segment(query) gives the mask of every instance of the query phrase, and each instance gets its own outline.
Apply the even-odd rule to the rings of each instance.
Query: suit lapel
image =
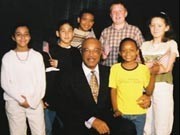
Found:
[[[96,104],[93,97],[90,86],[89,85],[88,81],[86,77],[82,68],[81,68],[79,72],[78,74],[77,72],[77,77],[80,77],[76,80],[80,80],[77,82],[79,83],[77,84],[82,86],[82,88],[81,92],[82,92],[84,96],[83,97],[87,100]]]

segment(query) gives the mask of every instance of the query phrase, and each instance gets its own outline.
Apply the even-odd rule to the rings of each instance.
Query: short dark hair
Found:
[[[63,19],[65,20],[60,20],[57,24],[56,30],[59,31],[59,29],[60,29],[62,25],[67,24],[69,24],[72,28],[73,30],[74,28],[74,26],[71,20],[67,19]]]
[[[127,5],[125,1],[126,0],[122,1],[124,0],[116,0],[112,2],[111,1],[109,8],[109,12],[111,12],[111,9],[113,5],[119,4],[123,5],[126,10],[127,10]]]
[[[123,38],[125,39],[121,40],[119,47],[119,51],[121,51],[122,47],[122,46],[125,42],[129,41],[133,42],[136,46],[137,49],[139,49],[137,42],[135,40],[131,38]]]
[[[12,34],[10,35],[15,36],[16,29],[19,27],[27,27],[29,31],[30,35],[31,35],[30,27],[27,22],[17,22],[13,25],[12,30],[11,34],[12,32]]]
[[[78,17],[81,18],[82,18],[83,14],[87,13],[93,15],[95,20],[95,15],[93,11],[90,9],[82,9],[80,12]]]
[[[130,41],[134,43],[137,49],[138,51],[139,49],[139,56],[142,64],[146,63],[145,62],[144,59],[142,55],[141,49],[139,48],[137,43],[134,39],[130,38],[123,38],[125,39],[121,40],[119,47],[119,51],[121,51],[122,47],[125,42]],[[123,61],[122,57],[119,56],[118,58],[118,62],[123,62]]]

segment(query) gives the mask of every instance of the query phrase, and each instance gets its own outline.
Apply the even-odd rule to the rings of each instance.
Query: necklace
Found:
[[[23,63],[27,61],[29,56],[29,50],[28,50],[26,55],[23,59],[21,55],[21,57],[19,56],[17,51],[15,50],[16,55],[17,59]]]

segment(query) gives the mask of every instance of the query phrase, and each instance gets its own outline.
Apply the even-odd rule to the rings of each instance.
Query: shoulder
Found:
[[[149,46],[150,44],[151,46],[151,41],[146,41],[142,43],[141,48],[145,48]]]
[[[3,61],[6,60],[10,59],[11,57],[15,57],[13,56],[14,52],[15,51],[11,50],[7,52],[3,55],[2,59]]]
[[[71,50],[75,51],[79,51],[79,49],[77,47],[71,46]]]
[[[29,53],[31,53],[38,56],[42,57],[42,54],[39,52],[33,49],[28,50],[31,52]]]
[[[110,67],[108,66],[103,65],[99,64],[99,69],[101,70],[110,71]]]
[[[112,25],[110,26],[109,26],[105,28],[104,29],[102,32],[103,33],[108,31],[112,29]]]
[[[39,52],[33,49],[30,49],[29,52],[31,57],[34,59],[36,58],[36,60],[41,61],[43,61],[43,55]]]
[[[128,27],[133,29],[140,30],[137,26],[131,24],[127,24]]]
[[[121,63],[115,63],[117,64],[113,64],[111,68],[112,69],[116,69],[121,67],[121,65],[120,67]]]
[[[167,41],[167,43],[168,44],[172,45],[177,46],[177,42],[174,40],[171,40]]]
[[[139,68],[145,70],[149,70],[149,69],[146,65],[139,63],[138,69]]]

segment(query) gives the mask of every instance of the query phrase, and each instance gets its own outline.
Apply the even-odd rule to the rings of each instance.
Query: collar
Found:
[[[88,68],[84,63],[83,61],[82,66],[83,70],[85,74],[85,76],[87,76],[91,73],[92,69]],[[98,63],[93,71],[95,71],[96,76],[98,73],[99,75],[99,68]]]
[[[125,24],[123,27],[124,28],[118,29],[120,30],[124,29],[129,25],[126,21]],[[112,24],[111,27],[116,30],[119,30],[115,28],[114,24]]]

